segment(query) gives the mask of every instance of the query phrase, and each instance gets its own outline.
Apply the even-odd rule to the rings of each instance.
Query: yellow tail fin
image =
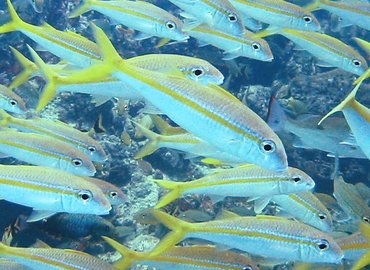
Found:
[[[10,21],[0,26],[0,34],[15,31],[24,23],[18,15],[12,4],[10,0],[7,0],[7,3],[11,19]]]
[[[22,65],[23,69],[23,71],[18,74],[14,79],[8,88],[12,90],[18,87],[23,84],[30,78],[32,74],[38,70],[38,69],[37,65],[27,58],[17,50],[14,48],[10,46],[10,48],[20,64]]]
[[[123,256],[124,257],[114,264],[114,265],[117,269],[124,270],[128,269],[132,264],[133,262],[146,258],[148,255],[148,253],[142,253],[131,250],[114,240],[108,237],[104,236],[102,236],[103,239]]]
[[[180,127],[174,127],[172,126],[159,116],[155,115],[152,115],[150,116],[155,126],[159,131],[162,135],[174,135],[186,133],[187,131],[183,129]]]
[[[90,11],[90,7],[93,2],[94,1],[88,0],[83,0],[83,3],[68,15],[68,18],[74,18],[79,16],[86,12]]]
[[[163,196],[154,208],[157,209],[161,208],[167,205],[173,201],[180,197],[183,191],[183,186],[187,184],[186,183],[169,181],[163,180],[151,180],[156,183],[160,186],[167,189],[170,189],[171,191],[167,193],[167,194]]]
[[[132,121],[134,124],[139,130],[148,140],[148,141],[136,154],[134,158],[139,159],[151,154],[156,151],[159,147],[159,146],[161,135],[157,134],[141,125],[140,124],[133,121]]]
[[[168,233],[154,249],[150,254],[152,256],[156,256],[168,250],[182,240],[185,236],[188,231],[190,231],[193,226],[196,226],[196,224],[192,224],[179,219],[159,210],[153,209],[153,215],[162,223],[167,227],[173,231]]]
[[[345,107],[349,106],[355,101],[355,97],[358,90],[362,82],[361,80],[360,83],[356,85],[356,86],[350,93],[340,104],[335,107],[327,114],[322,118],[318,124],[319,125],[327,118],[331,115],[337,112],[342,111]]]
[[[356,85],[362,83],[362,81],[363,81],[368,78],[370,78],[370,68],[369,68],[358,78],[357,78],[353,84]]]
[[[366,266],[370,264],[370,250],[369,250],[364,254],[363,254],[359,260],[355,263],[351,269],[352,270],[359,270],[366,267]],[[360,225],[360,230],[363,235],[364,235],[368,242],[370,242],[370,225],[369,225],[366,223],[362,222]]]
[[[36,109],[37,112],[41,110],[55,97],[56,93],[56,79],[58,76],[41,58],[29,45],[28,48],[36,64],[40,70],[44,75],[46,80],[47,80],[47,84],[44,89],[42,93],[38,103]]]

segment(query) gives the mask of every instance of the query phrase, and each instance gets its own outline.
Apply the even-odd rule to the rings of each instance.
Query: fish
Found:
[[[38,13],[42,13],[44,8],[44,0],[28,0],[28,1],[32,6],[35,12],[36,11]]]
[[[113,1],[84,0],[82,5],[68,15],[69,18],[74,18],[88,11],[93,10],[103,14],[112,19],[116,22],[132,29],[140,31],[140,34],[136,36],[137,41],[154,36],[165,38],[172,40],[183,41],[187,40],[189,37],[186,33],[182,31],[183,22],[165,10],[145,1],[129,1],[125,0]]]
[[[216,244],[226,245],[231,248],[247,252],[252,255],[274,258],[290,261],[333,263],[339,264],[344,255],[332,237],[312,227],[299,222],[283,218],[271,216],[241,217],[237,217],[198,223],[188,223],[161,211],[157,210],[153,210],[154,215],[167,227],[172,230],[155,248],[151,255],[156,255],[171,249],[173,245],[183,239],[190,238],[197,238],[210,241]]]
[[[0,126],[16,129],[23,132],[41,134],[52,138],[70,145],[84,153],[87,156],[93,161],[98,162],[103,162],[107,159],[107,155],[101,145],[87,134],[76,129],[67,124],[60,121],[37,117],[28,119],[17,118],[7,113],[3,110],[0,110]]]
[[[315,184],[313,180],[306,174],[302,171],[298,169],[290,167],[285,171],[277,173],[254,165],[245,165],[239,167],[217,171],[213,174],[209,174],[199,179],[187,182],[178,182],[163,180],[152,180],[160,186],[170,190],[158,203],[154,208],[159,208],[163,207],[179,197],[183,195],[192,194],[202,194],[209,195],[214,201],[221,200],[225,197],[250,197],[255,198],[278,194],[283,194],[309,190],[313,188]]]
[[[361,49],[367,54],[367,57],[369,60],[370,56],[370,42],[367,41],[359,38],[358,37],[355,37],[351,39],[354,40]]]
[[[281,207],[283,211],[287,213],[291,216],[309,225],[317,228],[322,231],[327,232],[331,232],[333,229],[333,220],[331,215],[328,210],[312,192],[307,191],[289,194],[277,195],[272,196],[271,200],[273,201]]]
[[[41,26],[37,26],[26,23],[17,14],[10,0],[6,0],[11,18],[10,21],[0,26],[0,33],[2,34],[15,31],[19,31],[37,43],[42,47],[62,59],[81,67],[89,67],[95,62],[101,59],[99,52],[99,49],[95,43],[82,36],[70,31],[60,31],[45,23]]]
[[[364,201],[354,185],[345,182],[342,176],[337,176],[334,180],[334,192],[333,194],[341,208],[345,211],[345,213],[355,221],[362,221],[370,224],[370,209],[365,201]]]
[[[361,256],[352,267],[351,270],[357,270],[365,268],[366,266],[370,264],[370,251],[368,248],[366,252],[366,253]],[[360,229],[361,233],[365,236],[368,242],[370,242],[370,225],[366,223],[361,223],[360,225]]]
[[[152,256],[150,252],[139,252],[131,250],[112,239],[108,237],[103,237],[103,239],[120,253],[124,257],[114,264],[116,268],[124,270],[136,264],[145,265],[160,270],[165,269],[188,270],[194,269],[205,270],[219,270],[223,269],[232,270],[237,270],[241,269],[248,270],[259,270],[258,266],[247,256],[233,251],[220,251],[214,246],[206,245],[202,246],[198,245],[188,246],[176,246],[165,252],[164,253]]]
[[[64,237],[74,238],[78,238],[92,236],[96,237],[107,236],[116,237],[116,229],[111,222],[107,220],[100,216],[95,215],[83,214],[60,213],[49,218],[45,223],[41,225],[42,229],[54,235],[60,235]]]
[[[4,259],[0,259],[0,268],[3,270],[28,270],[30,269],[22,265],[11,260]]]
[[[26,113],[27,109],[24,100],[18,95],[12,91],[7,88],[6,86],[2,85],[0,85],[0,108],[6,110],[6,111],[18,114],[22,114]]]
[[[100,188],[107,198],[112,206],[115,206],[120,205],[128,201],[127,195],[118,187],[106,181],[91,177],[85,177],[84,179],[94,184]]]
[[[295,148],[312,149],[327,152],[329,157],[352,158],[366,159],[366,157],[358,145],[354,144],[348,144],[347,142],[352,140],[353,135],[344,118],[332,117],[330,123],[329,121],[325,122],[320,127],[318,124],[322,116],[317,115],[305,114],[301,115],[294,119],[287,116],[281,106],[275,98],[272,98],[270,102],[267,122],[272,129],[279,134],[285,143],[291,142]],[[293,138],[288,135],[293,133]]]
[[[220,31],[203,24],[187,30],[190,36],[200,41],[202,46],[210,44],[224,51],[224,55],[223,60],[231,60],[241,56],[259,60],[269,62],[273,60],[273,56],[270,48],[267,42],[260,38],[254,36],[254,33],[245,30],[243,34],[238,36],[225,32]]]
[[[182,133],[171,135],[166,135],[158,134],[146,128],[138,123],[132,121],[141,134],[142,134],[149,140],[135,155],[134,159],[139,159],[151,154],[158,149],[163,148],[170,148],[188,153],[189,157],[193,157],[202,156],[214,158],[228,164],[236,164],[240,163],[237,158],[225,152],[220,151],[217,147],[213,146],[189,133],[185,131]]]
[[[0,131],[0,153],[13,157],[17,159],[31,164],[59,169],[78,175],[92,176],[96,173],[96,169],[90,159],[82,152],[63,142],[54,139],[44,135],[38,134],[26,133],[15,131]]]
[[[74,269],[95,270],[99,270],[103,269],[110,270],[114,270],[115,268],[107,262],[101,260],[89,254],[78,251],[67,249],[45,248],[23,248],[7,246],[0,242],[0,257],[9,259],[31,269],[46,270]]]
[[[362,150],[369,160],[370,158],[370,143],[368,139],[370,134],[370,109],[366,107],[359,102],[355,98],[357,92],[362,82],[360,82],[348,95],[341,103],[334,108],[320,120],[319,125],[326,119],[331,115],[337,112],[342,111],[347,122],[353,134],[356,143]],[[354,144],[351,141],[350,144]]]
[[[78,176],[62,171],[50,168],[38,166],[12,165],[0,165],[0,197],[5,200],[25,206],[33,208],[33,212],[28,219],[29,222],[37,221],[49,217],[58,212],[104,215],[108,214],[111,209],[111,205],[101,190],[95,185]]]
[[[102,30],[93,25],[97,41],[101,47],[105,59],[102,65],[95,65],[83,71],[74,74],[72,78],[91,77],[93,70],[99,70],[98,76],[102,77],[111,74],[130,85],[152,104],[187,131],[217,147],[221,150],[240,158],[241,162],[256,164],[271,170],[282,171],[287,168],[287,159],[283,144],[278,137],[261,118],[234,96],[222,88],[216,85],[203,85],[179,76],[149,71],[133,67],[120,57]],[[196,125],[193,124],[196,118]]]
[[[370,30],[370,2],[363,2],[354,0],[350,1],[342,1],[320,0],[315,0],[307,6],[305,8],[309,10],[322,9],[326,10],[338,16],[344,20],[343,25],[356,25],[361,27],[367,30]]]
[[[320,25],[316,17],[312,13],[300,6],[290,3],[286,1],[278,0],[230,0],[237,10],[244,15],[255,19],[273,26],[300,30],[313,31],[320,31]]]
[[[363,199],[364,200],[366,201],[369,206],[370,202],[370,189],[365,183],[361,182],[357,183],[356,182],[355,186],[357,190]]]
[[[370,242],[366,238],[361,232],[361,230],[358,231],[348,236],[336,239],[337,244],[339,245],[342,250],[344,254],[344,259],[347,260],[352,261],[356,261],[367,252],[370,248]]]
[[[280,29],[276,29],[264,30],[256,34],[257,36],[262,37],[272,34],[279,34],[289,39],[302,49],[307,51],[318,59],[318,64],[327,67],[336,67],[346,71],[360,76],[365,72],[368,67],[365,59],[354,49],[340,40],[326,34],[316,32],[302,31],[296,30],[294,29],[282,28]]]
[[[182,9],[184,12],[179,14],[189,20],[185,23],[188,25],[195,25],[203,23],[207,24],[213,28],[235,35],[242,35],[244,31],[243,19],[238,12],[231,3],[227,0],[212,0],[208,1],[204,0],[170,0],[170,2]]]

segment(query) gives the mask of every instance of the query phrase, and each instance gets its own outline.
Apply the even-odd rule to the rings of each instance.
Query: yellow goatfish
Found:
[[[356,94],[358,90],[361,85],[362,81],[356,86],[344,100],[327,114],[323,117],[319,123],[319,125],[327,118],[331,115],[336,112],[342,111],[351,130],[353,134],[355,139],[355,143],[359,146],[365,155],[370,159],[370,142],[369,138],[370,134],[370,109],[366,107],[360,103],[355,99]]]
[[[15,203],[33,208],[34,211],[28,219],[28,221],[37,221],[49,217],[54,214],[60,212],[88,214],[104,215],[109,213],[111,209],[111,205],[102,192],[96,185],[78,176],[62,171],[45,167],[35,166],[0,165],[0,197],[5,200]]]
[[[342,252],[332,237],[314,228],[299,222],[287,219],[270,216],[242,217],[236,217],[198,223],[188,223],[158,210],[153,210],[154,215],[167,227],[173,230],[160,242],[152,253],[156,255],[171,249],[173,245],[186,238],[197,238],[210,241],[216,244],[225,245],[233,249],[238,249],[259,256],[281,259],[289,261],[319,262],[324,263],[340,263],[343,256]]]
[[[255,198],[281,194],[293,193],[301,191],[306,191],[312,189],[316,183],[306,174],[302,171],[298,169],[290,167],[284,172],[273,172],[254,165],[246,165],[235,168],[220,170],[215,173],[207,175],[199,179],[186,182],[178,182],[162,180],[152,180],[166,189],[170,189],[170,192],[163,197],[154,208],[160,208],[168,204],[182,195],[191,194],[204,194],[209,196],[215,201],[221,200],[225,197],[251,197]]]
[[[22,98],[12,91],[7,88],[6,86],[0,85],[0,108],[5,110],[11,112],[19,114],[23,114],[25,113],[27,109],[26,108],[25,103]]]
[[[103,64],[95,66],[70,76],[74,79],[99,76],[103,78],[110,74],[125,82],[138,92],[148,101],[168,116],[180,126],[201,139],[217,147],[221,150],[239,158],[240,162],[253,163],[272,170],[281,171],[287,169],[287,157],[283,146],[279,138],[261,118],[230,93],[216,85],[204,85],[176,75],[159,73],[137,68],[121,58],[102,30],[97,27],[93,26],[97,40],[100,46],[105,59]]]
[[[320,25],[318,21],[312,13],[305,9],[301,7],[283,0],[231,0],[231,2],[235,7],[239,11],[244,15],[248,17],[251,17],[275,27],[283,27],[301,30],[314,31],[320,31]]]
[[[106,181],[95,178],[89,177],[84,177],[84,179],[94,184],[100,188],[107,198],[112,206],[114,206],[122,204],[126,202],[127,202],[127,195],[118,187]]]
[[[76,129],[63,122],[55,120],[39,118],[23,119],[14,117],[2,110],[0,110],[0,126],[4,126],[16,129],[23,132],[41,134],[63,142],[70,145],[86,154],[92,161],[101,162],[106,161],[107,156],[102,146],[87,134]]]
[[[85,270],[114,270],[115,268],[107,262],[101,260],[89,254],[78,251],[67,249],[45,248],[26,248],[10,247],[0,242],[0,258],[6,258],[22,265],[28,269],[47,270],[70,270],[74,269]]]
[[[309,10],[320,9],[324,9],[340,17],[345,21],[340,24],[346,25],[351,24],[357,25],[367,30],[370,30],[370,2],[361,2],[356,0],[346,1],[319,0],[315,0],[307,6],[305,8]]]
[[[357,75],[362,75],[368,67],[365,59],[355,50],[338,39],[328,35],[321,33],[305,31],[300,31],[292,29],[282,28],[284,29],[270,29],[264,30],[256,34],[257,36],[262,37],[276,33],[284,36],[292,41],[301,48],[307,51],[318,59],[325,66],[337,67],[341,69]]]
[[[114,20],[118,23],[135,30],[140,31],[139,35],[135,36],[138,41],[149,37],[156,36],[179,41],[184,41],[190,37],[182,31],[183,24],[182,21],[177,18],[170,13],[148,2],[142,1],[135,1],[121,0],[117,1],[83,0],[83,4],[69,15],[69,18],[74,18],[90,10],[93,10],[103,14]]]
[[[95,43],[78,34],[68,31],[66,32],[60,31],[47,24],[40,26],[35,26],[22,21],[16,12],[10,1],[11,0],[7,0],[11,21],[0,26],[0,33],[5,33],[15,31],[19,31],[21,32],[33,40],[41,46],[62,59],[81,67],[88,67],[96,61],[100,60],[99,49]]]
[[[65,143],[45,135],[40,134],[26,133],[15,131],[0,131],[0,153],[7,155],[31,164],[42,166],[50,167],[66,171],[78,175],[92,176],[97,172],[89,157],[79,150]]]
[[[112,239],[103,236],[103,239],[120,253],[124,257],[113,265],[118,269],[125,270],[136,264],[145,265],[159,270],[164,269],[189,270],[193,269],[204,270],[241,270],[259,270],[258,266],[248,257],[239,253],[232,251],[221,251],[214,246],[176,246],[161,254],[152,256],[150,252],[138,252],[131,250]]]

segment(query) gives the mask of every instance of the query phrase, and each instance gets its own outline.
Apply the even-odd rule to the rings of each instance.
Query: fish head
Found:
[[[302,258],[303,261],[321,263],[333,263],[337,264],[341,263],[344,255],[343,252],[339,246],[334,240],[333,238],[317,230],[317,235],[311,240],[312,244],[310,245],[303,245],[301,252],[305,258]]]
[[[283,173],[285,177],[283,178],[286,178],[290,181],[285,181],[280,184],[279,189],[282,194],[292,193],[310,190],[314,188],[315,184],[314,180],[311,177],[301,170],[292,167],[288,167],[288,169]]]
[[[208,63],[203,64],[205,65],[192,64],[190,63],[180,67],[181,72],[187,77],[192,80],[200,83],[206,85],[210,84],[214,84],[219,85],[223,83],[224,77],[222,73],[216,68],[210,64]]]
[[[262,167],[274,171],[285,171],[288,167],[287,156],[283,145],[281,141],[277,135],[271,131],[267,132],[265,136],[256,140],[250,145],[250,141],[242,144],[238,150],[242,152],[239,155],[243,153],[249,153],[251,160],[245,161]]]
[[[180,41],[184,41],[188,39],[189,37],[183,30],[182,31],[183,25],[182,21],[174,17],[169,17],[171,18],[165,18],[161,20],[161,24],[157,27],[156,31],[158,36],[165,37],[173,40]]]
[[[245,27],[244,29],[243,19],[241,15],[233,8],[231,7],[229,8],[225,7],[225,9],[222,9],[217,12],[211,19],[212,21],[206,23],[208,24],[215,28],[220,30],[226,33],[229,33],[234,35],[241,36],[244,32]]]
[[[303,12],[305,13],[301,13],[297,14],[297,19],[295,20],[295,24],[294,28],[297,29],[307,31],[319,31],[321,28],[319,21],[316,18],[312,13],[308,12]]]
[[[345,66],[346,64],[346,68],[345,69],[350,72],[359,76],[360,76],[365,73],[368,68],[366,61],[364,58],[356,53],[356,54],[354,57],[346,59],[347,60]]]
[[[92,184],[87,182],[88,184],[83,186],[84,188],[75,191],[73,203],[68,204],[64,204],[65,208],[64,210],[69,213],[93,214],[100,215],[104,215],[108,214],[112,207],[110,203],[101,190]],[[67,209],[69,205],[71,209]],[[83,181],[83,179],[80,180]]]
[[[106,153],[102,146],[98,143],[93,140],[90,140],[84,147],[83,152],[90,157],[92,161],[97,162],[103,162],[107,160],[108,158]]]
[[[102,190],[105,195],[109,201],[112,206],[119,205],[124,203],[127,202],[127,196],[122,191],[122,190],[117,187],[116,187],[112,189]]]
[[[271,50],[268,44],[265,40],[258,38],[253,38],[253,40],[250,44],[250,42],[244,46],[242,48],[244,54],[249,56],[254,59],[256,59],[262,61],[271,62],[274,58]]]
[[[5,86],[0,85],[0,106],[5,110],[9,112],[20,114],[22,114],[26,113],[27,109],[25,103],[22,98],[12,91],[8,90]]]
[[[87,156],[82,152],[76,149],[69,155],[69,156],[65,165],[65,168],[60,168],[76,175],[89,176],[93,176],[96,172],[95,166],[94,165],[88,156]]]
[[[331,216],[330,213],[325,211],[326,212],[321,212],[315,213],[315,216],[311,219],[310,219],[313,224],[314,222],[314,226],[324,232],[331,232],[333,229],[333,221]]]

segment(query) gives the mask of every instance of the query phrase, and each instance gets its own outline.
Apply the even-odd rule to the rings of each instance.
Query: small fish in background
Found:
[[[353,184],[347,183],[344,180],[341,176],[337,176],[334,180],[334,192],[333,194],[337,201],[340,206],[353,221],[354,222],[362,221],[366,223],[370,224],[370,209],[366,202],[363,199]]]
[[[184,41],[188,39],[188,35],[182,31],[183,24],[181,20],[177,18],[165,10],[145,1],[126,1],[128,0],[113,1],[83,0],[83,4],[75,10],[70,13],[68,17],[70,18],[74,18],[88,11],[93,10],[103,14],[112,19],[119,24],[121,24],[129,28],[139,31],[139,34],[134,38],[137,40],[141,40],[156,36],[171,40]]]
[[[306,149],[314,149],[327,152],[329,156],[337,156],[340,158],[355,158],[366,159],[366,157],[358,145],[345,143],[349,140],[351,140],[352,134],[344,118],[331,118],[331,121],[325,122],[320,126],[317,125],[322,117],[318,115],[303,114],[293,119],[287,116],[287,115],[274,96],[270,102],[267,122],[274,131],[278,133],[284,142],[291,142],[294,147]],[[293,139],[288,135],[293,133]]]
[[[360,76],[366,71],[368,67],[365,59],[353,48],[334,37],[322,33],[296,30],[294,29],[283,28],[279,29],[267,29],[255,34],[259,37],[265,37],[274,34],[278,34],[287,38],[296,44],[299,48],[309,52],[311,54],[317,58],[317,65],[325,67],[336,67],[349,72]]]
[[[361,182],[357,183],[356,182],[355,186],[358,192],[361,196],[363,199],[363,200],[367,202],[368,206],[370,206],[370,188],[365,184]]]
[[[320,31],[320,25],[318,21],[314,15],[310,12],[302,7],[282,0],[231,0],[231,2],[240,13],[245,16],[250,17],[265,23],[269,24],[274,27],[290,28],[294,29],[310,31]]]
[[[0,197],[4,200],[33,208],[33,212],[28,219],[29,223],[47,218],[58,212],[77,213],[104,215],[108,214],[112,207],[108,200],[100,189],[95,185],[81,177],[62,171],[45,167],[37,166],[7,165],[0,165],[0,176],[2,180],[0,191]]]
[[[127,202],[127,195],[118,187],[106,181],[95,178],[89,177],[84,177],[84,179],[91,182],[99,187],[105,195],[113,207],[124,203]]]
[[[370,158],[370,143],[369,139],[370,133],[370,109],[366,107],[360,103],[356,100],[356,95],[358,90],[361,85],[362,81],[355,86],[355,87],[343,101],[322,118],[318,124],[319,125],[326,119],[334,113],[337,112],[342,111],[347,122],[350,127],[353,134],[354,139],[348,142],[348,144],[353,145],[358,145],[362,150],[369,160]]]
[[[107,262],[101,260],[88,254],[79,251],[63,249],[49,248],[27,248],[9,247],[0,242],[0,258],[4,258],[9,259],[26,267],[32,269],[44,270],[59,269],[73,269],[106,270],[114,270],[115,268]]]
[[[117,237],[117,230],[110,221],[101,217],[96,215],[80,214],[61,213],[51,217],[46,222],[41,224],[40,226],[51,234],[56,235],[63,236],[61,237],[78,238],[92,236],[96,238],[103,236]]]
[[[15,129],[27,133],[34,133],[44,135],[72,146],[83,153],[93,161],[98,162],[103,162],[107,159],[107,155],[101,145],[87,134],[78,130],[67,124],[57,120],[46,119],[37,117],[28,119],[18,118],[14,117],[2,110],[0,110],[0,126]]]
[[[360,228],[358,231],[350,235],[336,239],[337,244],[338,244],[344,253],[344,259],[350,261],[354,262],[361,258],[370,248],[370,242],[361,231]],[[359,225],[362,226],[364,225]]]
[[[208,1],[202,0],[198,1],[184,0],[170,0],[170,2],[177,6],[184,11],[179,14],[186,19],[185,25],[192,26],[198,25],[204,23],[208,25],[213,28],[235,35],[242,35],[244,31],[243,19],[239,13],[231,3],[227,0],[214,0]]]
[[[153,210],[154,214],[164,225],[172,230],[155,248],[151,253],[153,256],[169,250],[177,243],[186,238],[198,238],[244,251],[255,255],[292,261],[331,263],[339,264],[344,255],[331,236],[324,233],[312,227],[299,222],[283,218],[271,216],[241,217],[236,217],[206,222],[196,223],[188,223],[161,211],[157,210]]]
[[[233,251],[223,251],[214,246],[206,245],[202,246],[198,245],[188,246],[176,246],[163,253],[154,256],[149,252],[139,252],[131,250],[112,239],[107,237],[103,237],[105,241],[109,244],[121,254],[124,257],[113,265],[118,269],[125,270],[137,264],[144,265],[158,269],[188,269],[211,270],[237,270],[241,269],[246,270],[259,270],[258,266],[247,256]]]
[[[26,133],[15,131],[8,131],[0,131],[0,152],[7,157],[9,156],[30,164],[54,168],[78,175],[93,176],[96,172],[94,165],[88,156],[79,150],[67,144],[44,135],[38,134]]]
[[[229,33],[225,32],[219,31],[205,24],[203,24],[187,30],[187,31],[191,37],[196,38],[201,46],[205,46],[209,44],[214,46],[224,51],[224,55],[223,60],[230,60],[234,59],[238,57],[246,57],[263,61],[269,62],[273,60],[273,56],[269,46],[267,42],[261,38],[255,37],[253,33],[246,30],[240,35],[233,35]]]
[[[42,13],[44,8],[44,5],[45,1],[43,0],[27,0],[32,6],[35,12],[40,13]]]
[[[4,85],[0,85],[0,108],[6,110],[6,111],[18,114],[22,114],[26,113],[27,109],[24,100],[14,92],[10,90],[5,86]]]
[[[343,27],[353,25],[357,25],[367,30],[370,30],[370,3],[365,1],[366,2],[356,0],[346,1],[319,0],[313,0],[309,5],[305,6],[305,9],[310,10],[324,9],[338,16],[342,19],[341,26]]]
[[[187,182],[178,182],[162,180],[152,180],[160,186],[170,190],[171,191],[161,198],[155,208],[159,208],[163,207],[181,196],[189,194],[204,194],[210,196],[214,202],[222,200],[226,197],[249,197],[256,198],[265,197],[271,195],[283,194],[309,190],[313,188],[315,184],[313,180],[305,173],[298,169],[290,167],[284,172],[273,172],[254,165],[246,165],[230,169],[218,170],[214,173],[209,174],[199,179]]]

